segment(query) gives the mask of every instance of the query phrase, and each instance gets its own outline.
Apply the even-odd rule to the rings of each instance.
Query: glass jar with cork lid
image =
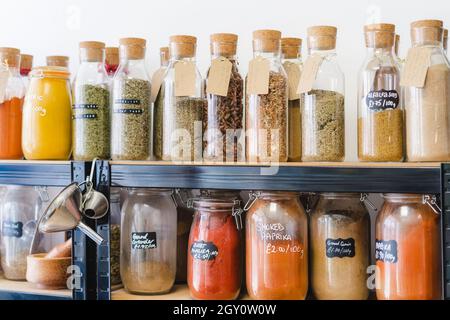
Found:
[[[74,160],[82,160],[87,161],[95,159],[93,158],[109,159],[110,155],[110,92],[108,78],[104,67],[105,51],[105,44],[101,42],[91,41],[84,41],[79,44],[80,49],[80,65],[73,84],[73,88],[72,92],[74,100],[74,104],[72,118],[72,131],[73,156]]]
[[[309,55],[304,65],[299,87],[299,91],[302,95],[302,161],[343,161],[345,157],[345,135],[344,108],[345,104],[344,94],[345,84],[344,75],[338,64],[336,50],[336,42],[337,28],[330,26],[314,26],[307,29]]]
[[[119,64],[119,48],[117,47],[106,47],[105,52],[105,68],[108,75],[108,76],[112,78],[115,74],[118,68]]]
[[[281,38],[281,32],[276,30],[258,30],[253,32],[253,58],[250,62],[247,79],[245,115],[246,123],[246,160],[254,162],[286,162],[288,158],[288,88],[287,75],[282,65],[280,56]]]
[[[401,84],[404,88],[406,123],[406,148],[408,161],[437,161],[442,162],[450,160],[450,71],[449,62],[443,51],[443,22],[439,20],[422,20],[411,23],[411,31],[412,47],[409,51],[402,74]]]
[[[151,154],[150,150],[151,140],[151,103],[150,98],[151,90],[151,86],[145,65],[146,40],[139,38],[123,38],[119,40],[120,46],[120,65],[114,77],[112,86],[113,104],[112,117],[111,146],[111,156],[113,160],[145,160],[149,158]]]
[[[203,113],[206,105],[202,77],[196,65],[196,46],[197,40],[194,36],[182,35],[175,35],[170,37],[170,61],[160,86],[158,95],[155,102],[154,129],[154,143],[155,155],[157,159],[177,161],[193,161],[202,159],[202,143],[203,131],[202,127]]]
[[[51,55],[53,56],[47,56],[46,59],[46,65],[48,66],[52,66],[68,68],[69,66],[69,57],[67,56],[55,55]]]
[[[282,62],[284,68],[287,74],[289,87],[288,104],[288,126],[289,130],[288,141],[288,161],[293,162],[301,161],[301,110],[300,96],[297,92],[302,68],[301,52],[302,44],[302,39],[298,38],[281,38]]]
[[[238,36],[234,34],[222,33],[210,35],[211,64],[208,74],[206,91],[207,95],[207,105],[203,120],[206,140],[205,143],[204,158],[207,160],[218,161],[227,161],[232,162],[244,159],[243,154],[243,124],[243,80],[238,69],[238,63],[236,57],[236,52]],[[224,79],[222,78],[223,74],[228,74]]]
[[[394,51],[395,33],[395,25],[389,24],[371,24],[364,27],[366,45],[368,53],[359,74],[358,99],[358,156],[360,161],[403,161],[403,104],[400,85],[400,71],[397,64]]]

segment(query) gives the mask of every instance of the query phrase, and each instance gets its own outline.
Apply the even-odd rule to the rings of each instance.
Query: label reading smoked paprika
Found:
[[[343,238],[340,238],[336,239],[326,239],[326,256],[329,258],[336,258],[334,257],[341,258],[349,257],[351,258],[355,256],[355,241],[353,238],[341,239]]]
[[[157,248],[157,245],[156,232],[135,232],[131,233],[131,243],[132,249],[153,249]]]
[[[192,244],[190,251],[193,258],[197,260],[208,261],[214,260],[218,255],[219,251],[217,247],[213,242],[197,241]]]
[[[386,241],[376,239],[375,254],[375,260],[380,261],[388,263],[395,263],[398,261],[397,246],[397,242],[394,240]]]

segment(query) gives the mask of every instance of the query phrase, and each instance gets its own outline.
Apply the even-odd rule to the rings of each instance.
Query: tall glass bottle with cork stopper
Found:
[[[358,97],[358,156],[360,161],[403,161],[403,109],[400,85],[400,71],[395,59],[394,47],[395,37],[395,25],[389,24],[371,24],[364,27],[366,45],[368,52],[359,74]]]
[[[196,66],[196,37],[183,35],[170,36],[170,60],[159,90],[155,103],[155,114],[154,119],[155,129],[154,143],[155,155],[157,159],[177,161],[187,161],[200,160],[202,156],[202,127],[203,111],[206,105],[202,77]]]
[[[20,57],[20,75],[24,84],[25,88],[28,88],[29,78],[29,74],[32,68],[33,62],[33,56],[28,54],[21,54]]]
[[[445,54],[448,54],[448,29],[444,29],[443,40],[443,47]]]
[[[411,23],[411,29],[412,47],[409,51],[403,71],[401,84],[404,88],[406,121],[406,133],[407,157],[408,161],[433,161],[444,162],[450,160],[450,71],[449,62],[443,51],[443,22],[438,20],[422,20]]]
[[[396,34],[395,35],[394,48],[394,52],[395,54],[394,58],[400,70],[401,71],[403,67],[404,61],[400,56],[399,54],[400,40],[400,35]]]
[[[107,73],[110,78],[114,77],[119,65],[119,48],[117,47],[106,47],[105,52],[105,68]]]
[[[345,79],[337,60],[336,47],[337,28],[330,26],[315,26],[307,29],[309,56],[304,65],[299,87],[299,91],[302,95],[302,161],[343,161],[345,157],[345,147],[344,100]]]
[[[72,134],[73,156],[74,160],[87,161],[95,159],[93,158],[109,159],[110,155],[110,92],[107,73],[104,67],[105,51],[105,44],[101,42],[91,41],[84,41],[79,44],[80,56],[80,65],[75,79],[72,92],[74,101],[74,105],[72,113]]]
[[[203,120],[205,132],[205,143],[204,158],[208,160],[217,161],[243,161],[243,143],[241,143],[241,138],[243,126],[243,79],[239,73],[236,52],[238,36],[234,34],[222,33],[210,35],[211,65],[208,72],[207,86],[206,88],[208,105]],[[223,77],[224,73],[228,76]]]
[[[245,114],[247,135],[246,136],[246,160],[256,162],[286,162],[288,158],[288,88],[287,75],[282,65],[280,56],[281,38],[281,32],[276,30],[258,30],[253,32],[253,57],[249,65],[249,72],[247,77]]]
[[[119,40],[120,46],[120,65],[114,77],[112,87],[113,100],[112,121],[111,140],[111,157],[115,160],[147,160],[151,154],[150,150],[151,134],[151,103],[150,99],[151,87],[150,80],[145,65],[146,40],[138,38],[123,38]]]
[[[48,66],[52,66],[68,68],[69,66],[69,57],[67,56],[54,55],[50,56],[47,56],[46,59],[46,65]]]
[[[288,104],[288,126],[289,130],[288,141],[288,161],[292,162],[301,161],[301,121],[300,96],[297,92],[299,82],[302,69],[301,51],[302,45],[302,40],[298,38],[281,38],[282,58],[282,64],[287,74],[289,87]]]

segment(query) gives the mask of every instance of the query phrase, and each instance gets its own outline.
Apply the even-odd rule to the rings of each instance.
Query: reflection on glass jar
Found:
[[[297,193],[287,192],[274,192],[259,192],[257,198],[246,214],[246,272],[248,293],[252,299],[285,300],[305,299],[308,287],[308,270],[307,217],[301,204]]]
[[[321,195],[317,206],[311,215],[310,230],[311,239],[312,277],[312,287],[314,295],[317,299],[324,300],[336,299],[341,300],[360,300],[368,298],[369,291],[367,285],[367,269],[369,265],[370,249],[370,218],[367,210],[361,201],[360,194],[326,193]]]
[[[175,280],[176,264],[176,243],[177,239],[176,226],[176,220],[177,216],[176,207],[172,198],[172,191],[167,189],[131,189],[122,209],[121,236],[121,257],[120,270],[122,281],[126,290],[132,293],[141,294],[159,294],[169,292]]]

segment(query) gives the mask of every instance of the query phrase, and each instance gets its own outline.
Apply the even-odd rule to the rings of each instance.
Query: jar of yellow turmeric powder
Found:
[[[26,159],[31,160],[65,160],[69,159],[71,152],[71,106],[70,75],[66,68],[56,67],[38,67],[33,69],[30,75],[30,82],[28,91],[25,98],[23,114],[22,148]]]

